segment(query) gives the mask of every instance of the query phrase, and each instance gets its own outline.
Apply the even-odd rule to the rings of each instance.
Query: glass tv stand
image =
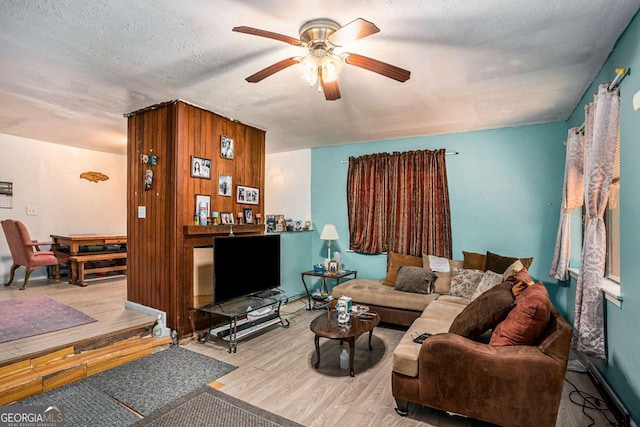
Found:
[[[281,317],[280,310],[282,305],[287,303],[288,299],[280,289],[273,289],[262,292],[237,298],[221,303],[205,303],[192,309],[208,314],[210,318],[210,325],[205,335],[198,334],[198,342],[203,343],[210,337],[216,337],[229,342],[228,353],[236,353],[238,340],[263,330],[278,323],[286,329],[289,325],[289,321]],[[228,319],[228,325],[213,327],[213,315],[221,316]]]

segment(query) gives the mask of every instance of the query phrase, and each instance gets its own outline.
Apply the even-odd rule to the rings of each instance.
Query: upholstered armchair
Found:
[[[50,245],[52,242],[40,242],[32,241],[28,231],[22,222],[9,219],[1,222],[10,251],[12,256],[13,264],[10,271],[10,276],[9,281],[3,285],[8,287],[13,281],[15,272],[21,265],[27,268],[25,275],[24,283],[20,290],[24,290],[27,286],[30,275],[36,267],[45,266],[56,265],[67,262],[65,255],[61,253],[57,254],[51,251],[41,251],[39,245]]]

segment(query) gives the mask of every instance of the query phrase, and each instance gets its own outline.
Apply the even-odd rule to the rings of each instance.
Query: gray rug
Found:
[[[45,393],[25,399],[15,404],[21,406],[46,406],[55,405],[61,410],[65,427],[124,427],[135,423],[139,418],[112,398],[89,384],[85,380],[70,384]]]
[[[84,381],[139,413],[146,416],[167,404],[197,388],[225,375],[237,368],[234,366],[177,346],[156,353],[152,355],[87,378]]]
[[[247,403],[207,386],[202,386],[159,410],[135,424],[136,427],[143,426],[162,427],[191,426],[232,427],[240,426],[263,427],[302,427],[302,425]]]

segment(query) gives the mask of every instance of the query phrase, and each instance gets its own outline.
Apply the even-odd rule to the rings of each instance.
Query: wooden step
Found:
[[[48,354],[44,354],[37,357],[0,367],[0,405],[6,405],[87,377],[153,354],[153,348],[171,343],[171,338],[153,338],[150,334],[144,337],[131,337],[114,343],[105,347],[79,352],[74,346],[61,348]]]

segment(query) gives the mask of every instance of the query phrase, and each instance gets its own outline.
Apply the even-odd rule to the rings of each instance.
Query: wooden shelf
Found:
[[[229,234],[232,225],[185,225],[183,228],[185,235],[224,235]],[[241,225],[233,225],[233,230],[234,234],[260,233],[264,233],[265,226],[262,224],[259,225],[255,224],[245,224]]]

